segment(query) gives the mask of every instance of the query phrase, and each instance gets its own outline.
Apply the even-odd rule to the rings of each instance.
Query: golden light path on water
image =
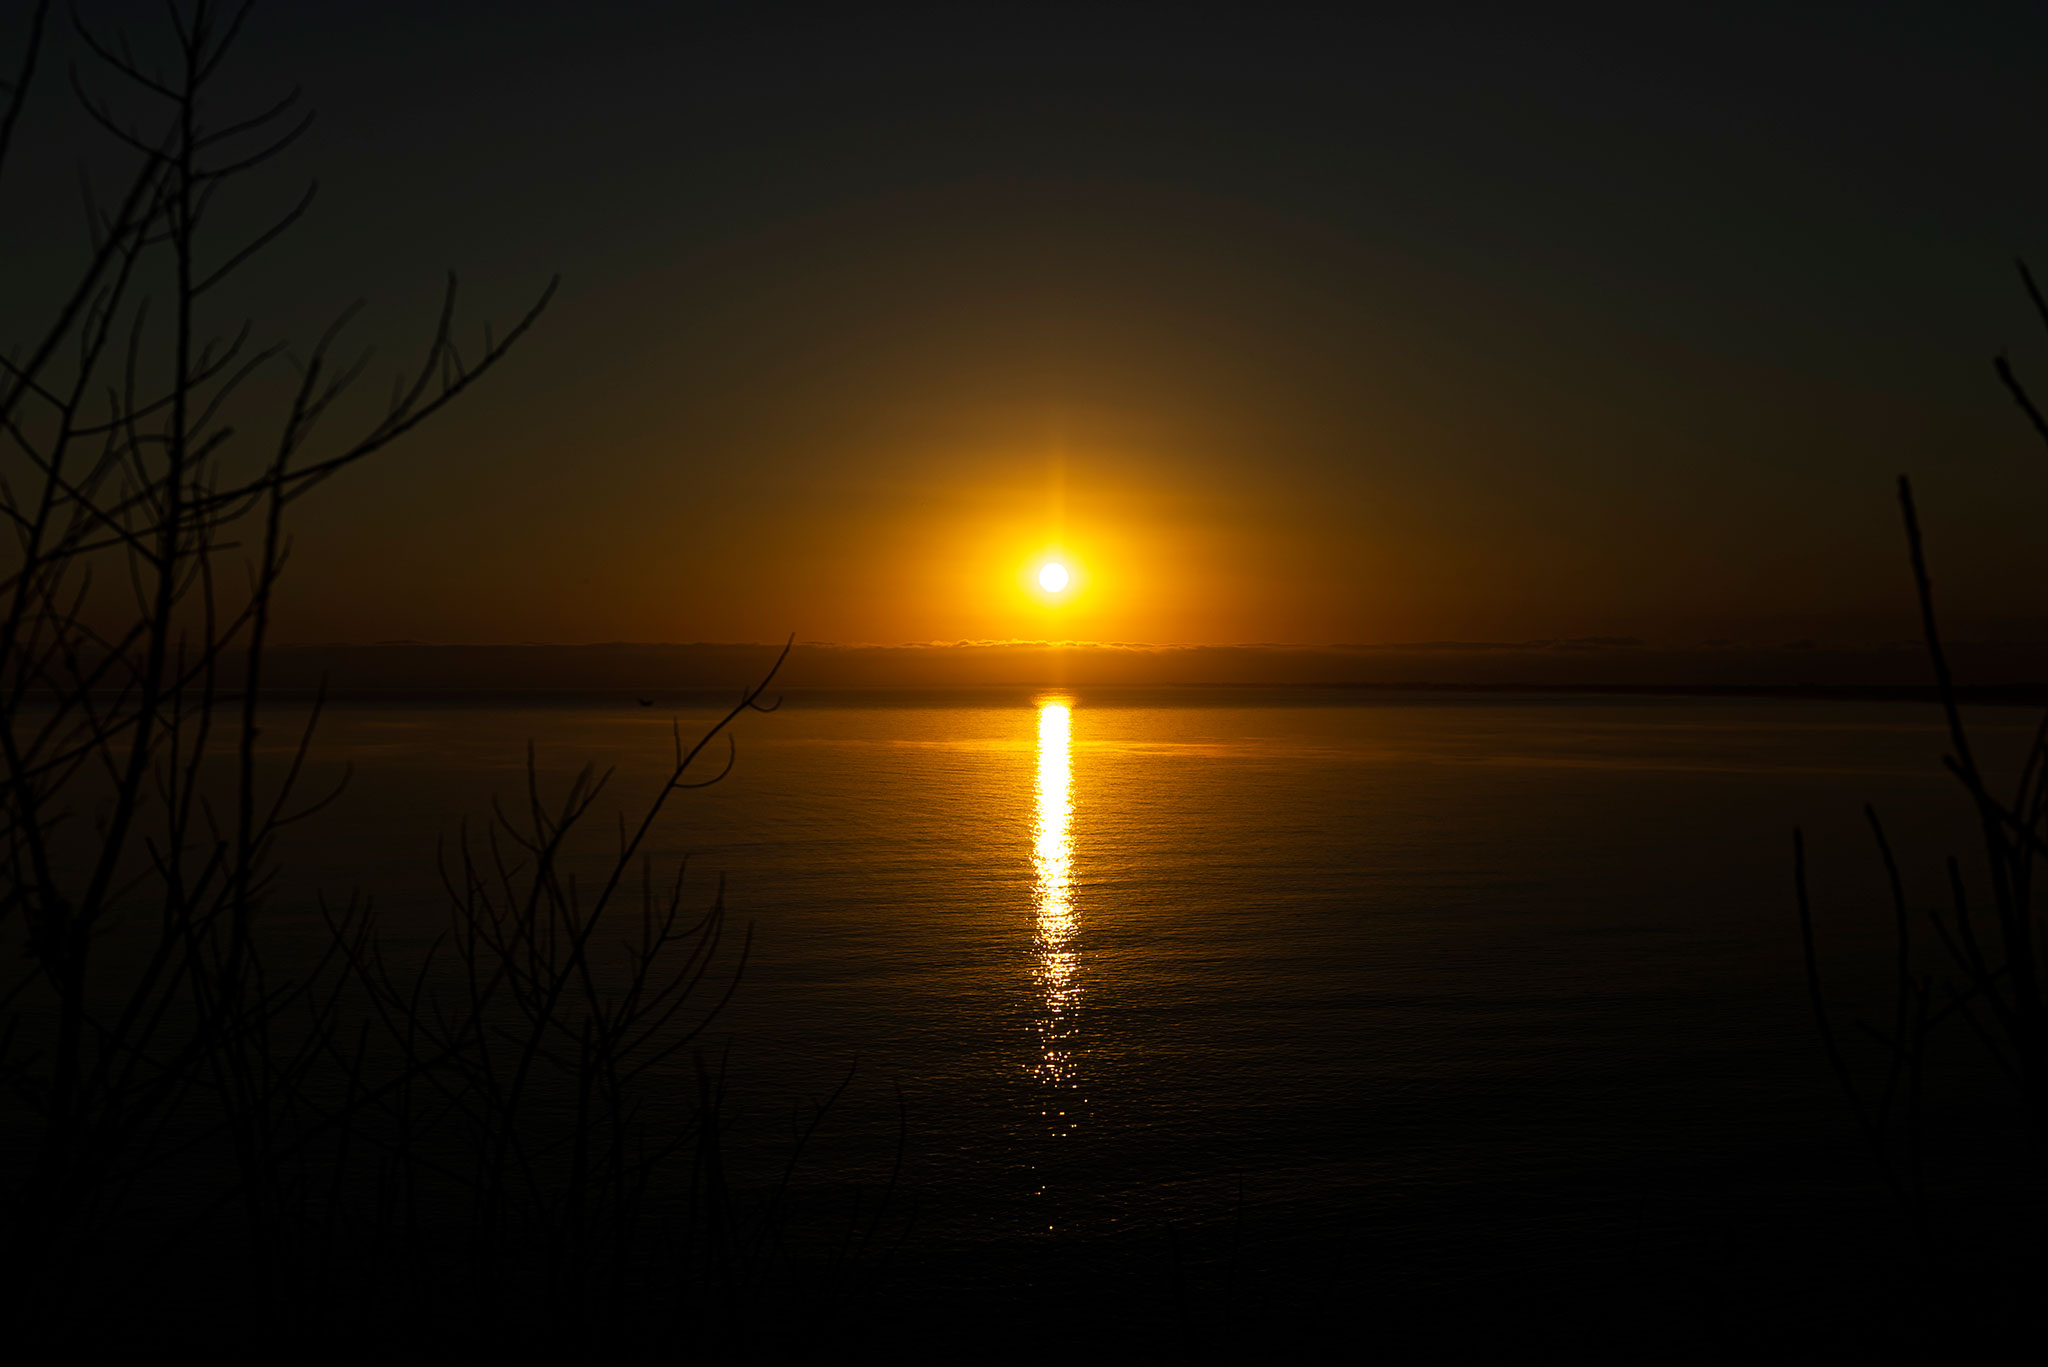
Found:
[[[1048,699],[1039,706],[1037,745],[1038,781],[1034,829],[1035,975],[1042,998],[1040,1054],[1031,1069],[1048,1090],[1043,1104],[1046,1117],[1057,1133],[1071,1133],[1079,1118],[1076,1071],[1073,1053],[1074,1014],[1080,997],[1075,916],[1071,893],[1073,868],[1071,770],[1071,710],[1066,702]]]

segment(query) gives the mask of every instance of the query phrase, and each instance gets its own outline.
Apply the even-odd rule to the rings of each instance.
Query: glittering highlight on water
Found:
[[[1048,1087],[1044,1114],[1057,1132],[1071,1133],[1079,1119],[1074,1041],[1075,1017],[1081,994],[1076,921],[1071,892],[1073,872],[1071,770],[1071,710],[1065,701],[1044,701],[1039,708],[1037,754],[1038,781],[1034,827],[1035,907],[1034,974],[1041,994],[1040,1049],[1031,1071]]]

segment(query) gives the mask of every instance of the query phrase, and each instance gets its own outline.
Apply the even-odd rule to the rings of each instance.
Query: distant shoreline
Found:
[[[1666,684],[1610,683],[1558,684],[1435,683],[1392,684],[1370,683],[1336,684],[1338,688],[1366,690],[1465,693],[1532,693],[1566,695],[1691,696],[1793,700],[1940,702],[1940,692],[1934,685],[1876,684]],[[2048,705],[2048,682],[1960,686],[1955,690],[1958,701],[1979,704]]]
[[[1152,694],[1249,693],[1310,695],[1357,694],[1394,698],[1406,696],[1487,697],[1688,698],[1732,700],[1939,703],[1934,686],[1883,684],[1717,684],[1388,682],[1046,683],[1012,682],[964,684],[855,684],[799,685],[771,690],[795,699],[973,696],[1071,691],[1116,695]],[[323,692],[329,705],[418,705],[496,704],[645,706],[655,716],[678,705],[717,706],[734,700],[737,688],[699,685],[662,689],[646,704],[647,690],[612,687],[533,687],[516,685],[492,689],[468,687],[334,688]],[[1958,701],[1973,706],[2048,706],[2048,682],[1960,687],[1956,691]],[[309,686],[266,689],[266,696],[280,702],[310,703],[324,691]]]
[[[1914,641],[1863,645],[1695,646],[1580,641],[1371,647],[1056,645],[853,646],[732,644],[646,645],[472,645],[276,646],[265,651],[263,675],[267,694],[366,701],[532,698],[557,703],[572,697],[717,700],[761,680],[780,659],[776,691],[874,698],[892,690],[932,695],[964,690],[1155,690],[1160,697],[1255,689],[1333,697],[1434,696],[1678,697],[1848,701],[1933,702],[1937,696],[1927,653]],[[1963,698],[1977,705],[2048,705],[2048,643],[1950,642],[1945,652]],[[239,675],[241,660],[222,661],[226,679]]]
[[[1859,645],[1702,646],[1604,641],[1427,644],[1377,647],[1177,646],[964,643],[947,646],[840,646],[800,642],[787,651],[776,686],[789,689],[1112,687],[1275,687],[1432,693],[1770,697],[1903,700],[1932,698],[1933,676],[1924,648],[1914,641]],[[637,692],[641,696],[740,688],[763,677],[783,652],[779,644],[280,646],[266,652],[264,676],[274,688],[312,690],[324,684],[334,696],[473,693]],[[1946,651],[1955,676],[1975,702],[2048,702],[2048,643],[1951,642]]]

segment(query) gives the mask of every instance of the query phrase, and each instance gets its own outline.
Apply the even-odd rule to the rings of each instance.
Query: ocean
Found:
[[[1890,901],[1864,805],[1882,816],[1916,908],[1947,896],[1946,852],[1970,875],[1971,809],[1941,765],[1948,738],[1937,707],[1907,702],[1361,693],[1342,689],[1078,689],[790,693],[778,712],[740,719],[728,778],[673,797],[651,843],[657,871],[688,861],[688,896],[724,904],[752,936],[730,1000],[699,1042],[730,1078],[736,1130],[771,1169],[810,1104],[844,1086],[796,1165],[792,1188],[818,1221],[859,1222],[888,1188],[876,1302],[938,1334],[951,1316],[996,1317],[1057,1343],[1119,1317],[1198,1344],[1208,1322],[1431,1323],[1472,1296],[1569,1338],[1621,1313],[1696,1324],[1706,1337],[1767,1333],[1823,1278],[1870,1287],[1900,1233],[1820,1046],[1804,978],[1793,878],[1793,829],[1804,829],[1826,992],[1846,1031],[1889,1010]],[[341,799],[285,846],[277,914],[310,925],[315,898],[370,893],[393,943],[425,943],[446,918],[436,859],[488,825],[492,803],[525,804],[528,742],[541,793],[558,793],[584,764],[610,773],[581,869],[598,868],[618,811],[635,812],[661,784],[673,747],[716,715],[711,699],[582,695],[552,701],[349,703],[322,719],[309,785],[353,772]],[[1970,718],[1987,769],[2009,774],[2034,731],[2030,711],[1986,707]],[[1953,1105],[1978,1106],[1981,1078],[1963,1062]]]

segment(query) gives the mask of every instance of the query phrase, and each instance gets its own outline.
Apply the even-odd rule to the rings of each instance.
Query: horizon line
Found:
[[[804,640],[795,642],[678,640],[526,641],[433,641],[411,638],[270,642],[268,650],[499,649],[597,650],[602,649],[793,649],[863,651],[926,651],[1012,649],[1168,652],[1208,651],[1323,652],[1422,651],[1433,652],[1527,652],[1544,651],[1653,653],[1661,651],[1701,652],[1780,651],[1806,654],[1841,650],[1874,651],[1924,651],[1926,642],[1912,637],[1878,640],[1752,639],[1654,640],[1630,636],[1579,636],[1500,640],[1443,639],[1367,642],[1160,642],[1060,640],[1023,638],[938,640],[893,642]],[[1948,638],[1948,646],[2048,647],[2048,637],[2034,638]]]

